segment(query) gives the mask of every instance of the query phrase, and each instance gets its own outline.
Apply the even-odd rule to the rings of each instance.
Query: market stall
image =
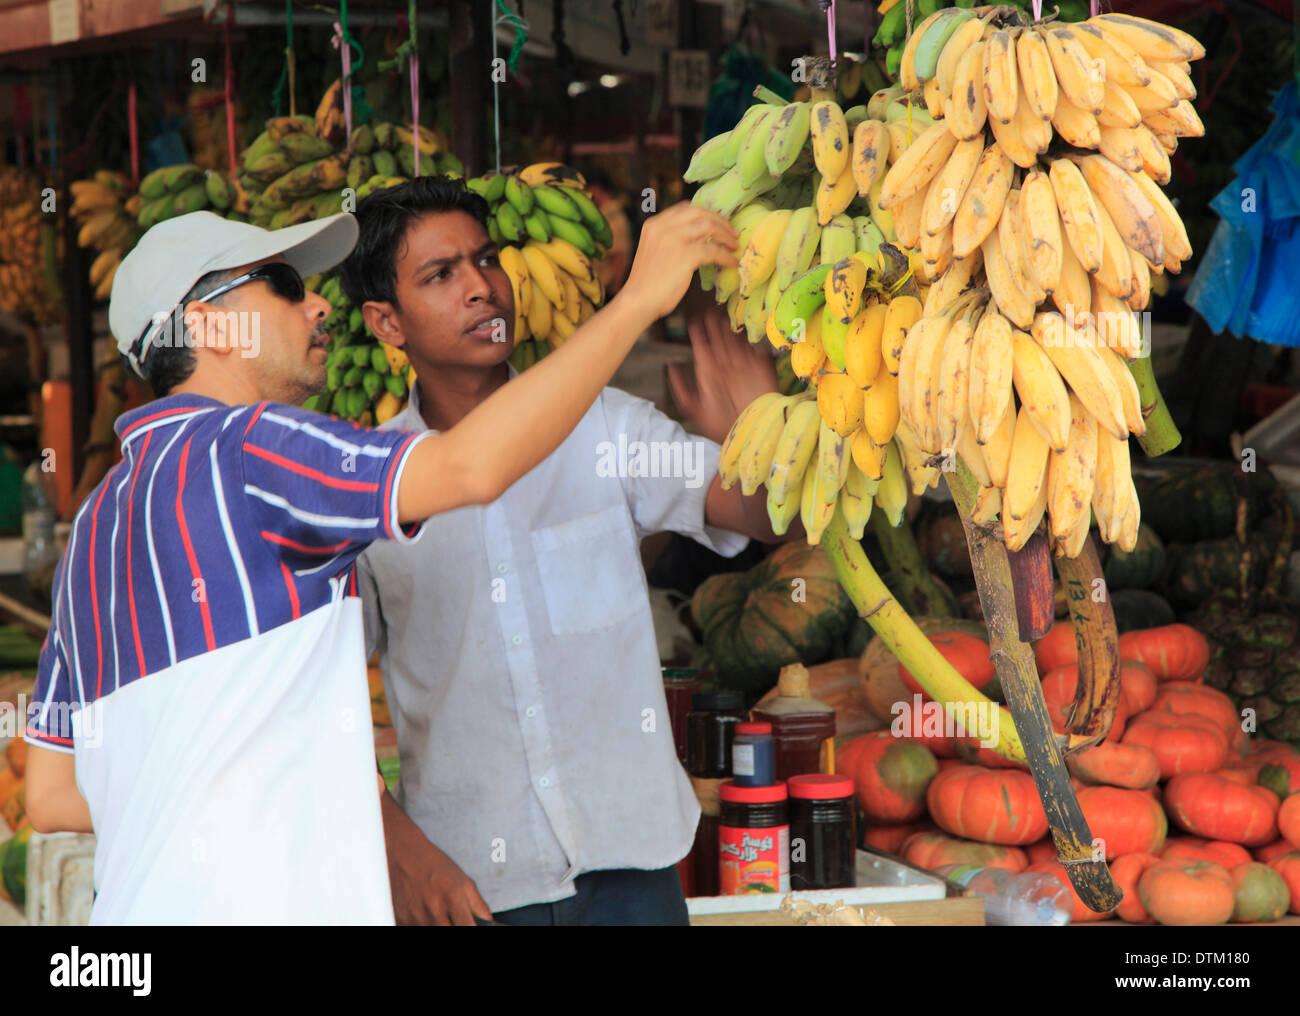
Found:
[[[27,372],[0,410],[13,497],[14,594],[0,601],[0,722],[27,712],[53,576],[56,518],[68,522],[120,457],[113,420],[149,399],[110,347],[105,311],[120,263],[152,226],[199,210],[274,230],[351,212],[369,195],[435,175],[459,180],[480,199],[513,296],[510,364],[523,373],[568,341],[624,284],[642,222],[684,200],[732,220],[738,266],[701,271],[697,290],[644,338],[617,380],[680,418],[662,366],[687,361],[686,327],[711,308],[773,362],[780,387],[743,407],[720,451],[721,486],[764,498],[776,545],[755,544],[732,560],[656,534],[641,545],[656,621],[672,737],[702,813],[691,853],[676,866],[693,924],[1199,924],[1300,922],[1300,551],[1294,550],[1296,360],[1276,344],[1297,341],[1282,266],[1292,238],[1294,177],[1295,84],[1247,116],[1236,150],[1215,149],[1215,129],[1248,91],[1283,87],[1292,55],[1272,52],[1243,84],[1240,51],[1287,22],[1266,5],[1101,4],[792,3],[493,3],[423,11],[414,3],[176,5],[156,17],[129,3],[108,18],[84,3],[35,27],[32,4],[0,9],[0,86],[15,98],[0,179],[0,296],[7,357]],[[0,891],[30,923],[76,923],[88,914],[91,840],[34,836],[24,810],[22,731],[0,727]],[[373,428],[403,413],[419,377],[403,349],[378,341],[333,268],[304,281],[330,304],[326,386],[304,408]],[[1237,438],[1196,429],[1188,363],[1209,357],[1207,321],[1248,360],[1219,414]],[[398,740],[377,658],[368,670],[377,762],[390,789],[401,781]],[[1267,230],[1234,213],[1219,189],[1273,186]],[[1254,242],[1249,297],[1226,303],[1244,284],[1233,257]],[[125,51],[156,53],[156,74],[122,70]]]

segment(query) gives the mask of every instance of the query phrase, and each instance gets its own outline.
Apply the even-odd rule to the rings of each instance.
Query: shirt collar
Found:
[[[228,404],[214,398],[192,393],[181,393],[156,399],[140,407],[122,414],[114,423],[114,428],[120,440],[124,443],[129,439],[131,434],[144,424],[202,409],[231,408]]]
[[[418,380],[410,386],[407,405],[403,412],[389,422],[389,426],[393,426],[404,430],[427,431],[433,429],[428,427],[423,418],[420,407]],[[507,380],[512,380],[518,376],[518,372],[512,363],[507,361],[509,375]]]

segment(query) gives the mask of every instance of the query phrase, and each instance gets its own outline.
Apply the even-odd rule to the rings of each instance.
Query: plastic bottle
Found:
[[[22,524],[24,547],[24,572],[29,575],[59,558],[54,532],[56,518],[53,505],[46,491],[42,473],[36,463],[32,463],[23,474],[22,493]]]
[[[986,924],[993,926],[1061,926],[1069,923],[1071,910],[1070,890],[1053,876],[1040,872],[1013,874],[1003,869],[951,864],[934,869],[934,873],[976,892],[984,898]]]
[[[835,737],[835,713],[833,708],[811,696],[808,670],[799,663],[783,667],[778,679],[778,696],[763,703],[752,710],[753,721],[771,723],[775,746],[775,777],[779,782],[798,775],[821,772],[821,754],[823,742]]]

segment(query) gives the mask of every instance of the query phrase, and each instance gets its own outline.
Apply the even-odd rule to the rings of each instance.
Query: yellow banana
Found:
[[[1113,350],[1130,360],[1149,354],[1149,349],[1144,349],[1141,323],[1127,302],[1111,293],[1100,282],[1098,276],[1093,276],[1091,288],[1092,322],[1097,335],[1099,347]],[[1129,261],[1145,263],[1140,256],[1131,256]]]
[[[810,398],[801,398],[790,407],[782,433],[775,449],[766,482],[770,497],[783,504],[793,497],[798,498],[804,474],[816,450],[821,427],[821,417],[817,400]]]
[[[1067,447],[1070,421],[1068,395],[1063,378],[1040,343],[1024,331],[1012,330],[1013,366],[1012,372],[1014,388],[1020,399],[1022,409],[1039,429],[1053,450],[1060,451]]]
[[[933,184],[933,179],[930,185],[899,201],[894,207],[892,214],[893,227],[897,246],[907,251],[917,250],[923,239],[922,223],[924,207]]]
[[[748,496],[753,495],[766,480],[770,472],[775,452],[786,422],[787,411],[793,400],[783,396],[776,401],[766,404],[747,435],[738,463],[738,472],[743,495]]]
[[[809,545],[817,545],[837,506],[837,500],[833,495],[828,505],[822,495],[819,471],[811,466],[805,473],[801,490],[800,505],[800,515]]]
[[[1016,57],[1016,30],[1003,28],[993,32],[985,45],[982,72],[983,89],[988,116],[1004,124],[1010,124],[1015,114],[1019,96],[1019,74]]]
[[[1072,32],[1095,63],[1099,60],[1104,67],[1103,81],[1112,81],[1121,86],[1147,86],[1151,80],[1151,73],[1144,60],[1119,37],[1107,37],[1094,25],[1084,22],[1071,27]]]
[[[909,295],[901,295],[888,302],[882,326],[881,343],[881,355],[884,366],[891,374],[898,376],[902,351],[908,331],[920,318],[922,313],[922,304],[917,298]]]
[[[1059,88],[1055,72],[1044,39],[1038,31],[1022,31],[1016,41],[1016,59],[1020,81],[1021,95],[1035,116],[1044,121],[1050,121],[1057,103]]]
[[[1096,118],[1100,127],[1114,127],[1135,128],[1141,124],[1142,114],[1127,92],[1113,81],[1108,79],[1105,84],[1105,96],[1103,108]]]
[[[820,239],[821,228],[817,221],[817,210],[809,205],[795,209],[791,214],[779,245],[774,273],[781,288],[785,289],[798,276],[808,268],[817,252]]]
[[[745,249],[740,257],[738,269],[740,281],[739,291],[746,300],[760,292],[760,287],[766,284],[775,268],[779,249],[793,212],[789,209],[777,209],[768,213],[754,230]]]
[[[955,260],[936,282],[928,286],[924,296],[922,316],[932,316],[941,309],[947,306],[971,287],[975,276],[983,266],[983,255],[981,249],[977,248],[972,254],[961,260]]]
[[[846,372],[861,389],[869,388],[875,381],[881,369],[882,359],[882,341],[889,305],[883,302],[876,302],[862,308],[854,318],[845,339],[845,362]]]
[[[983,78],[984,56],[989,42],[982,38],[970,47],[960,59],[954,72],[952,93],[946,111],[946,127],[960,140],[969,140],[979,136],[988,117]]]
[[[859,429],[850,440],[850,456],[853,462],[871,481],[879,483],[882,489],[877,492],[883,495],[883,490],[888,474],[886,460],[888,445],[878,445],[871,438],[865,427]]]
[[[952,231],[950,227],[945,227],[936,234],[921,233],[920,242],[920,251],[922,258],[923,282],[934,283],[952,263]]]
[[[1060,218],[1050,180],[1045,173],[1035,168],[1026,176],[1020,191],[1020,232],[1025,268],[1035,286],[1048,296],[1054,292],[1060,279],[1063,241]]]
[[[982,136],[968,141],[959,142],[955,147],[948,161],[935,177],[928,190],[922,213],[922,231],[933,236],[947,228],[953,220],[981,162],[985,149]]]
[[[1191,35],[1178,29],[1129,14],[1106,13],[1091,18],[1088,23],[1101,31],[1106,38],[1121,40],[1148,61],[1173,61],[1202,59],[1205,54],[1204,47]]]
[[[981,445],[989,441],[1000,424],[1013,383],[1013,346],[1011,325],[997,309],[996,303],[991,303],[975,329],[972,341],[968,390],[968,407],[974,439]]]
[[[828,425],[824,417],[819,438],[817,460],[815,471],[817,475],[817,495],[823,505],[827,504],[834,505],[840,491],[847,477],[848,467],[851,461],[851,431],[849,437],[839,435]]]
[[[1063,453],[1050,452],[1047,482],[1047,509],[1050,535],[1058,540],[1066,540],[1077,527],[1081,516],[1089,513],[1097,468],[1098,426],[1095,419],[1075,396],[1070,396],[1071,421],[1068,446]]]
[[[958,140],[949,130],[946,122],[940,122],[922,132],[896,161],[885,176],[878,205],[887,210],[903,199],[911,196],[927,186],[949,158]]]
[[[1097,419],[1098,423],[1116,437],[1127,436],[1120,390],[1102,358],[1095,330],[1091,326],[1071,329],[1059,315],[1049,311],[1036,316],[1032,330],[1033,338],[1043,349],[1059,373],[1079,399]]]
[[[885,124],[876,120],[868,119],[858,124],[854,131],[852,153],[850,162],[859,197],[866,197],[872,189],[877,179],[882,178],[886,171],[891,148],[891,141]]]
[[[993,485],[999,487],[1005,487],[1007,480],[1012,442],[1017,414],[1014,396],[1008,391],[1006,403],[1000,416],[999,422],[991,437],[981,445],[984,461]]]
[[[1042,32],[1056,76],[1061,98],[1067,98],[1075,106],[1094,115],[1101,109],[1104,101],[1104,69],[1096,67],[1091,57],[1071,31],[1064,27],[1054,30],[1039,28],[1035,30]]]
[[[1027,410],[1023,406],[1016,420],[1012,441],[1006,483],[1002,498],[1002,515],[1005,542],[1009,550],[1019,550],[1037,527],[1046,506],[1046,483],[1050,450],[1048,444],[1030,418]]]
[[[1132,270],[1132,289],[1128,301],[1131,309],[1140,312],[1145,310],[1150,300],[1151,291],[1150,286],[1150,270],[1146,261],[1143,257],[1129,257]]]
[[[985,149],[976,167],[974,175],[961,200],[953,221],[953,252],[955,259],[969,258],[993,231],[1001,214],[1006,195],[1010,189],[1015,168],[1012,161],[998,144],[990,144]]]
[[[1135,130],[1135,141],[1142,163],[1140,169],[1158,185],[1164,185],[1170,182],[1172,174],[1172,168],[1169,154],[1151,130],[1146,125],[1139,125]]]
[[[1067,159],[1053,159],[1049,174],[1066,238],[1083,269],[1091,275],[1101,268],[1102,236],[1094,195],[1078,165]]]
[[[830,313],[844,323],[851,322],[859,313],[868,276],[866,263],[858,257],[846,257],[836,262],[833,269],[826,277],[824,288],[826,303]]]
[[[1028,294],[1021,289],[1019,281],[1014,275],[1004,256],[999,234],[1000,230],[989,235],[985,240],[982,248],[987,284],[1002,313],[1017,327],[1026,328],[1032,323],[1035,304]]]
[[[966,424],[968,417],[968,400],[971,354],[973,339],[972,319],[968,314],[954,321],[945,339],[932,412],[933,429],[937,437],[937,447],[946,457],[952,454],[958,436]]]
[[[834,179],[827,177],[817,188],[815,200],[819,225],[824,227],[844,211],[857,195],[857,183],[850,164],[847,159],[839,177]]]
[[[1073,245],[1065,239],[1061,245],[1061,268],[1057,286],[1052,294],[1053,302],[1065,318],[1074,325],[1086,320],[1091,311],[1091,290],[1093,277],[1084,269],[1074,251]]]
[[[768,392],[759,396],[741,411],[731,428],[721,447],[719,458],[718,472],[723,490],[730,490],[739,478],[739,470],[742,453],[747,443],[750,434],[763,412],[776,402],[785,398],[777,392]]]
[[[815,166],[825,180],[838,181],[849,164],[850,142],[844,114],[836,102],[828,100],[813,104],[811,111],[810,133]]]
[[[1080,148],[1095,149],[1099,146],[1101,138],[1101,130],[1097,116],[1075,105],[1064,94],[1059,98],[1051,123],[1057,134],[1069,144]]]
[[[1093,277],[1106,291],[1125,301],[1131,293],[1133,276],[1129,251],[1105,207],[1102,205],[1097,208],[1098,220],[1102,229],[1102,259],[1101,268]]]
[[[1141,412],[1141,399],[1136,383],[1122,355],[1113,349],[1103,348],[1100,353],[1103,362],[1109,371],[1120,394],[1123,418],[1129,432],[1139,436],[1145,433],[1146,424]]]
[[[535,241],[528,241],[520,251],[526,263],[529,276],[533,283],[552,304],[559,306],[564,305],[564,292],[554,264]]]
[[[839,503],[851,536],[856,540],[862,540],[873,506],[873,482],[852,461],[850,456],[848,471],[844,485],[840,492]]]
[[[882,364],[877,376],[864,394],[864,415],[863,426],[876,446],[887,445],[897,428],[900,416],[897,378],[890,374]]]
[[[1139,147],[1139,138],[1136,129],[1117,127],[1103,127],[1100,131],[1099,144],[1096,146],[1102,154],[1118,165],[1132,172],[1141,171],[1143,167],[1142,153]]]
[[[1021,291],[1035,306],[1046,298],[1047,294],[1033,279],[1029,271],[1026,252],[1027,244],[1023,237],[1024,229],[1022,223],[1020,205],[1020,190],[1014,188],[1008,195],[999,224],[998,235],[999,245],[1013,281]]]
[[[1126,245],[1156,263],[1164,261],[1163,234],[1161,222],[1151,201],[1137,180],[1142,174],[1129,173],[1102,155],[1066,157],[1077,165],[1083,178],[1094,196],[1096,205],[1105,208]]]
[[[821,374],[817,388],[817,402],[823,420],[835,434],[842,438],[850,437],[862,424],[864,407],[863,391],[846,372],[827,370]]]
[[[981,447],[975,439],[974,432],[969,420],[963,427],[955,443],[955,451],[967,465],[980,487],[988,487],[993,486],[990,473]]]
[[[822,318],[821,313],[813,313],[805,323],[803,339],[791,345],[791,367],[797,377],[808,380],[814,377],[826,362],[826,356],[820,337]]]
[[[1127,174],[1136,187],[1147,200],[1154,212],[1161,236],[1162,248],[1180,260],[1186,260],[1192,256],[1192,248],[1183,222],[1172,204],[1156,182],[1144,173]]]
[[[790,525],[800,513],[803,476],[801,476],[794,492],[783,501],[776,499],[769,488],[767,495],[767,509],[769,520],[775,535],[784,536],[788,531]]]
[[[1143,110],[1143,122],[1153,130],[1159,133],[1171,135],[1176,138],[1187,137],[1197,138],[1205,136],[1204,125],[1192,104],[1187,99],[1180,99],[1177,104],[1167,109]]]

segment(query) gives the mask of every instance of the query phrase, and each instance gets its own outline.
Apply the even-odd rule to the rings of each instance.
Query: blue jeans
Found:
[[[494,919],[506,925],[527,926],[685,926],[689,924],[685,901],[676,866],[654,871],[624,869],[590,872],[575,878],[576,895],[556,902],[531,905],[496,913]]]

